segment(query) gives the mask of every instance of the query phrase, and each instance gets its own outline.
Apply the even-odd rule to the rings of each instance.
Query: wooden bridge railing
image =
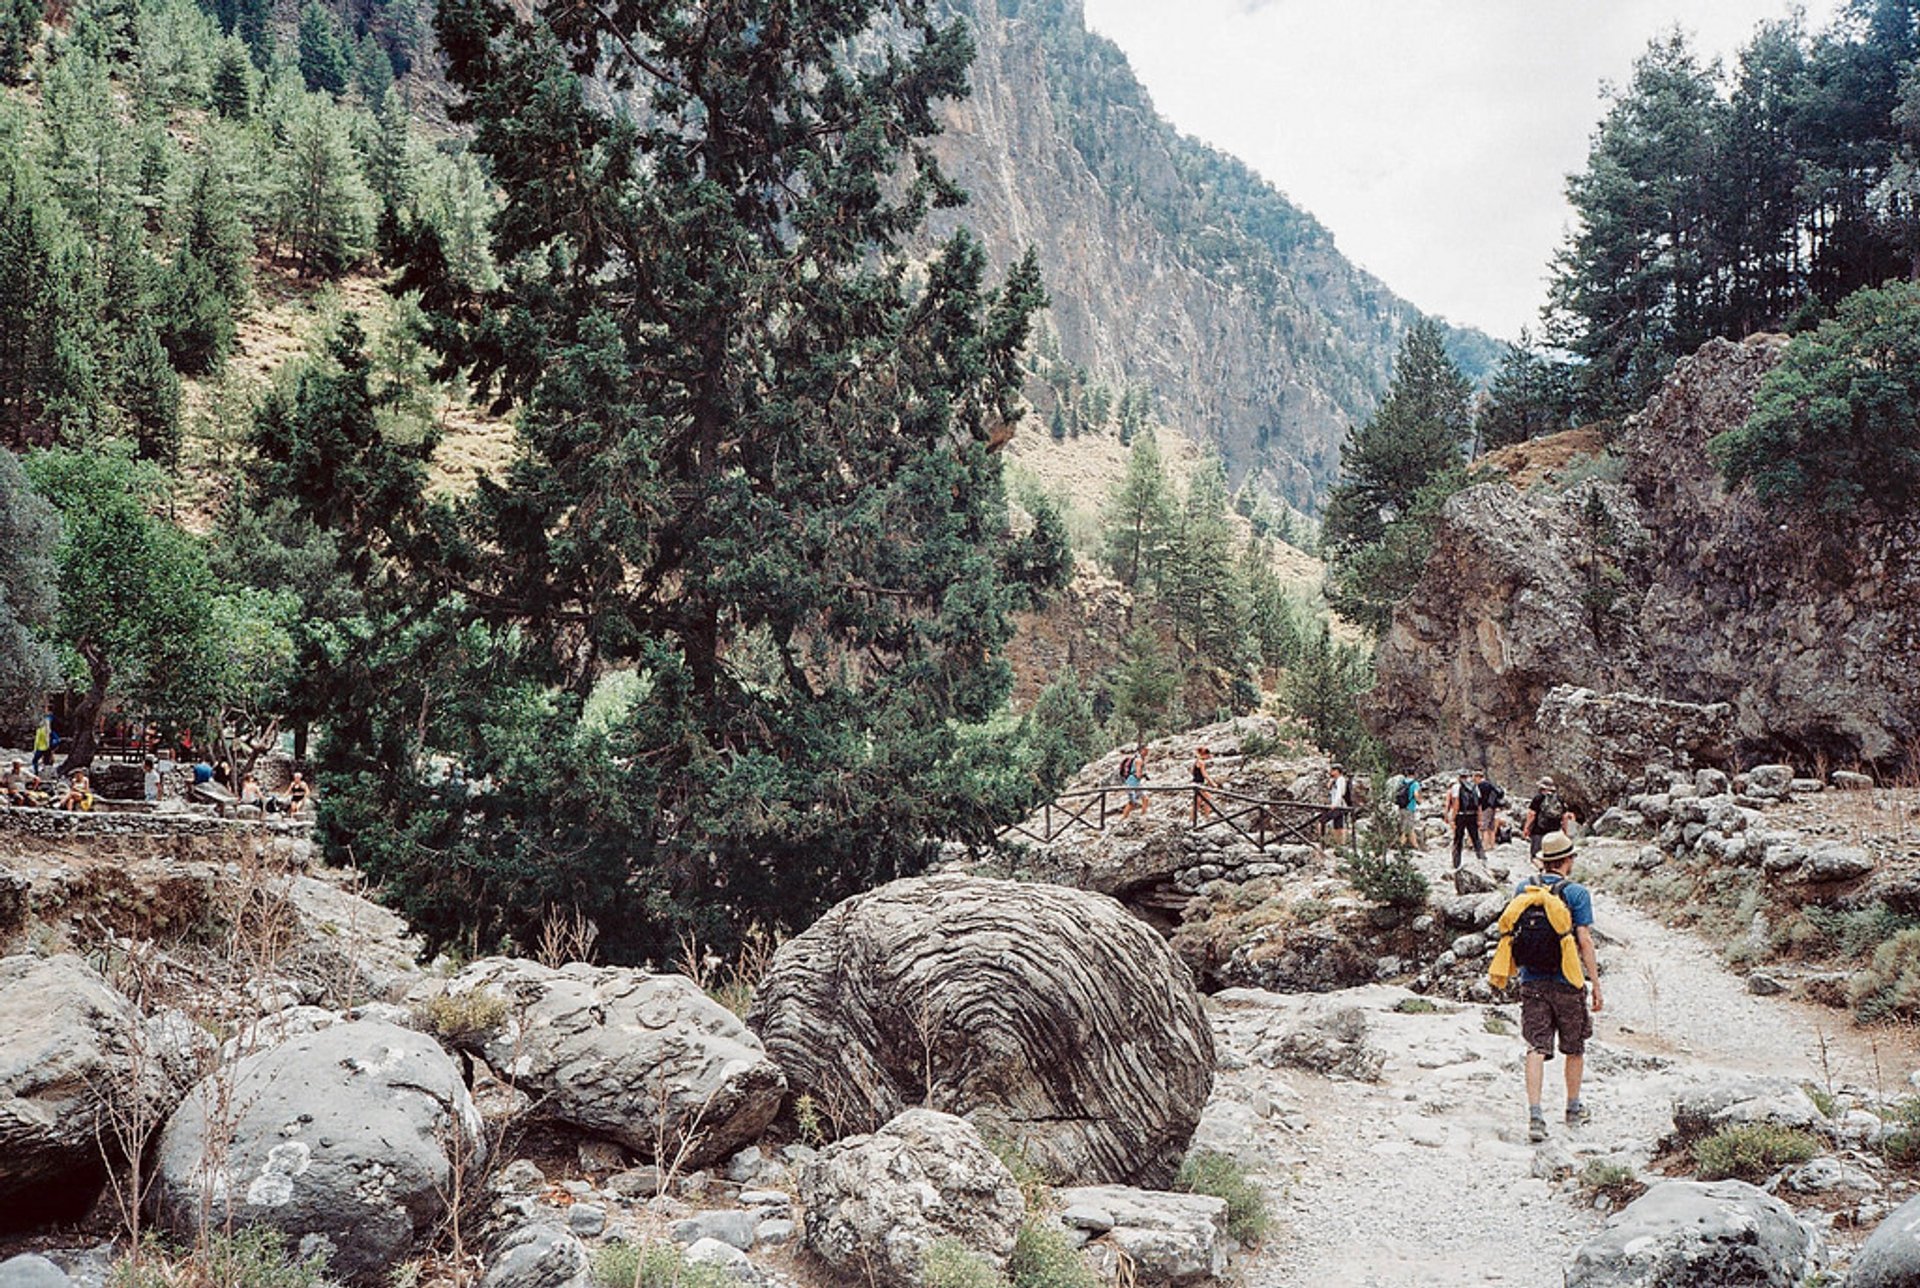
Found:
[[[1220,826],[1262,849],[1272,840],[1318,846],[1327,807],[1316,803],[1253,796],[1217,787],[1191,784],[1165,785],[1142,784],[1137,787],[1113,785],[1067,792],[1044,805],[1039,814],[1040,831],[1036,832],[1025,823],[1012,824],[998,831],[1001,838],[1015,833],[1041,843],[1049,843],[1080,825],[1094,832],[1104,832],[1110,816],[1117,816],[1128,795],[1188,797],[1188,829],[1197,832]],[[1121,799],[1110,807],[1109,796]]]

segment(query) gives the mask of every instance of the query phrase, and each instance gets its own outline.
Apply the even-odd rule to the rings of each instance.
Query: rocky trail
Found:
[[[1598,1158],[1644,1170],[1672,1125],[1675,1096],[1744,1074],[1822,1086],[1902,1087],[1914,1061],[1899,1041],[1853,1029],[1842,1016],[1778,998],[1755,998],[1697,937],[1662,925],[1602,891],[1597,897],[1605,1002],[1589,1052],[1585,1093],[1594,1121],[1575,1131],[1558,1123],[1561,1064],[1549,1065],[1547,1101],[1554,1139],[1537,1149],[1526,1142],[1518,1006],[1436,1002],[1438,1011],[1406,1013],[1415,995],[1397,987],[1373,986],[1320,996],[1282,996],[1234,989],[1215,999],[1223,1072],[1215,1094],[1235,1106],[1225,1117],[1252,1129],[1238,1151],[1270,1187],[1278,1220],[1264,1250],[1247,1267],[1246,1282],[1256,1288],[1301,1288],[1335,1282],[1368,1288],[1485,1283],[1541,1288],[1557,1286],[1576,1248],[1599,1231],[1612,1204],[1586,1196],[1565,1179]],[[1255,1054],[1269,1035],[1354,1007],[1366,1017],[1365,1044],[1384,1057],[1378,1083],[1267,1066]],[[1528,864],[1524,846],[1510,843],[1493,857],[1520,872]],[[1422,857],[1437,886],[1449,865],[1437,847]],[[1830,1244],[1848,1244],[1848,1232],[1828,1232]],[[1595,841],[1589,851],[1598,858],[1612,842]]]

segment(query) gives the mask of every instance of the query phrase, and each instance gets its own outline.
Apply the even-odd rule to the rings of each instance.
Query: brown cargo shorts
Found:
[[[1529,1048],[1541,1052],[1548,1061],[1554,1058],[1556,1035],[1562,1051],[1569,1056],[1584,1056],[1586,1042],[1593,1032],[1592,1018],[1587,1005],[1585,991],[1558,981],[1534,981],[1521,984],[1522,1034]]]

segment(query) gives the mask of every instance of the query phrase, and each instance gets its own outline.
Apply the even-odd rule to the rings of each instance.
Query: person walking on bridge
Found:
[[[1215,784],[1209,773],[1210,752],[1206,745],[1196,747],[1195,758],[1191,767],[1191,780],[1195,795],[1195,818],[1212,816],[1215,812],[1210,795],[1202,789]]]
[[[1132,813],[1137,806],[1143,817],[1148,807],[1145,793],[1142,786],[1147,776],[1147,744],[1142,740],[1135,749],[1124,756],[1120,768],[1120,776],[1127,791],[1127,800],[1121,812],[1120,819],[1123,823]]]

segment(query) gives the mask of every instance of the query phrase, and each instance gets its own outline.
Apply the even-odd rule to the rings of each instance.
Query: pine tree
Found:
[[[180,380],[152,322],[143,322],[135,327],[117,355],[114,399],[130,421],[140,457],[169,467],[176,463],[180,444]]]
[[[1564,430],[1572,426],[1574,410],[1573,375],[1567,366],[1538,354],[1524,330],[1519,341],[1508,345],[1504,358],[1490,385],[1487,398],[1475,416],[1474,435],[1483,449],[1489,450]]]
[[[229,35],[218,46],[211,75],[209,95],[211,107],[223,118],[242,123],[251,118],[254,73],[246,46],[239,38]]]
[[[1025,571],[1064,566],[1010,529],[994,443],[1013,419],[1028,317],[1044,300],[1033,255],[992,286],[981,244],[962,233],[924,252],[913,236],[932,208],[959,199],[918,141],[936,129],[935,101],[964,92],[967,30],[917,3],[829,0],[749,7],[701,37],[673,10],[631,5],[612,14],[550,8],[529,24],[504,0],[450,0],[439,7],[440,42],[477,152],[503,193],[494,239],[503,284],[486,305],[447,281],[421,283],[437,327],[482,390],[517,406],[521,454],[512,475],[462,507],[463,525],[429,525],[457,547],[408,564],[421,613],[467,612],[443,639],[422,640],[400,679],[417,686],[472,658],[426,739],[510,785],[468,809],[443,803],[415,775],[419,721],[373,685],[364,737],[329,737],[330,770],[367,788],[335,794],[342,837],[364,807],[391,821],[372,863],[392,878],[402,904],[438,935],[463,934],[481,918],[508,919],[523,932],[543,902],[584,902],[628,957],[658,954],[681,928],[725,939],[754,918],[803,919],[828,901],[925,863],[929,837],[985,837],[1014,804],[980,776],[956,734],[1000,709],[1011,680],[1003,659],[1011,610],[1033,601]],[[646,695],[579,717],[599,675],[631,668]],[[885,53],[850,74],[840,59],[885,17]],[[461,856],[422,864],[425,843]]]
[[[276,241],[307,276],[336,277],[360,262],[369,248],[373,229],[373,196],[362,177],[347,129],[337,109],[321,100],[300,104],[290,123],[286,143],[277,159],[270,197]]]
[[[417,169],[413,156],[410,132],[411,110],[402,94],[388,94],[374,113],[374,125],[366,149],[365,171],[368,184],[386,210],[397,211],[407,208],[416,197]]]
[[[30,53],[38,40],[43,13],[42,0],[0,0],[0,84],[17,83],[28,64]]]
[[[1056,403],[1049,420],[1049,433],[1055,442],[1063,442],[1068,438],[1066,423],[1060,406]]]
[[[1105,518],[1105,560],[1109,569],[1124,585],[1137,589],[1157,568],[1173,518],[1173,503],[1154,435],[1144,432],[1132,445],[1125,474],[1109,501]]]
[[[1151,732],[1167,726],[1181,671],[1167,655],[1153,631],[1144,625],[1131,630],[1123,647],[1123,659],[1111,677],[1110,686],[1114,704],[1114,717],[1133,740],[1142,740]]]
[[[1462,446],[1469,430],[1471,386],[1447,354],[1439,324],[1424,319],[1409,330],[1398,355],[1392,385],[1378,410],[1341,448],[1341,476],[1330,490],[1322,528],[1322,546],[1329,560],[1328,598],[1340,613],[1377,633],[1386,629],[1393,605],[1409,591],[1427,552],[1431,519],[1462,462]]]
[[[1230,670],[1240,669],[1245,613],[1237,601],[1233,554],[1236,540],[1228,519],[1226,480],[1223,468],[1215,460],[1194,471],[1178,518],[1170,530],[1160,585],[1160,597],[1169,614],[1176,644],[1184,643],[1199,658],[1212,665]]]
[[[45,710],[45,696],[61,682],[59,659],[52,646],[58,607],[56,552],[60,536],[59,518],[51,505],[34,492],[14,454],[0,450],[0,721],[23,728]]]
[[[335,18],[312,0],[308,0],[300,12],[297,40],[299,71],[309,92],[338,96],[345,92],[352,67],[351,50]]]
[[[113,224],[133,203],[138,171],[128,132],[115,113],[115,96],[105,63],[81,50],[69,49],[50,69],[45,80],[45,106],[43,112],[45,174],[65,213],[75,224],[96,273],[101,249]]]
[[[87,263],[63,225],[56,207],[19,156],[0,153],[0,449],[47,443],[89,422],[98,400],[97,355],[93,320],[96,315]]]
[[[157,294],[161,340],[175,367],[185,374],[202,375],[217,371],[233,345],[235,329],[232,308],[213,270],[184,244],[161,276]]]
[[[377,111],[383,106],[394,83],[393,67],[387,52],[370,32],[360,40],[354,50],[353,65],[354,84],[363,102],[372,110]]]
[[[180,238],[180,252],[199,261],[208,271],[217,289],[236,313],[246,299],[254,241],[251,231],[242,219],[232,187],[211,158],[205,158],[198,167],[187,200],[187,221]]]

